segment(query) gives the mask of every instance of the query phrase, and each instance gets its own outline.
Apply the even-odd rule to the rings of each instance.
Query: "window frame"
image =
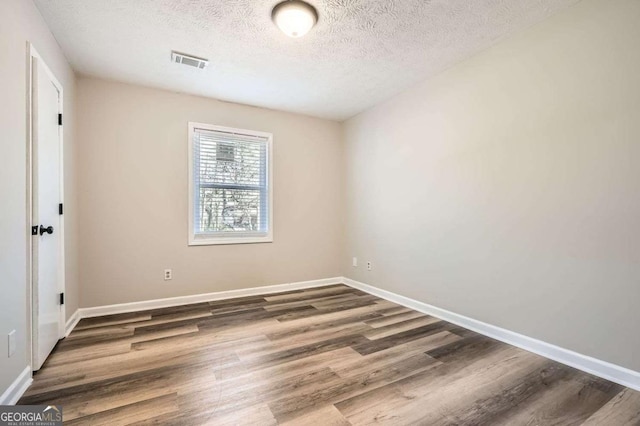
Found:
[[[188,122],[188,129],[188,213],[188,246],[231,244],[245,244],[268,243],[273,242],[273,168],[272,162],[273,154],[273,133],[235,128],[195,122]],[[266,170],[267,186],[267,201],[268,227],[267,232],[230,232],[224,236],[217,234],[200,234],[195,232],[195,206],[194,201],[195,191],[194,170],[195,166],[194,149],[194,138],[196,129],[224,132],[266,138],[267,150]]]

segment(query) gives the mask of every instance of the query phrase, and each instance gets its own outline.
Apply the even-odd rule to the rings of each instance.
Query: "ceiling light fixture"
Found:
[[[300,0],[286,0],[276,5],[272,12],[272,19],[277,26],[288,36],[296,38],[301,37],[308,33],[317,22],[318,16],[316,9],[312,5]]]

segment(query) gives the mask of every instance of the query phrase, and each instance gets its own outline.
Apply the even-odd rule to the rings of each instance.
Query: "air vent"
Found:
[[[173,62],[190,66],[200,69],[204,69],[208,64],[208,60],[203,58],[196,57],[191,55],[188,55],[174,51],[172,51],[172,55],[171,57]]]

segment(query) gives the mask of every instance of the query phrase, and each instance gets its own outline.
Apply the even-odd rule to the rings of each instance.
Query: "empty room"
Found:
[[[640,425],[640,0],[0,0],[0,285],[0,426],[109,425]]]

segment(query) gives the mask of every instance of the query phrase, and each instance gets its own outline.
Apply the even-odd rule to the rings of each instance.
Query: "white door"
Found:
[[[59,208],[62,201],[61,180],[61,134],[59,126],[60,100],[61,93],[46,66],[38,57],[32,57],[32,220],[33,308],[33,370],[39,370],[61,336],[61,318],[62,306],[60,298],[62,283],[61,258],[62,252],[62,221]]]

